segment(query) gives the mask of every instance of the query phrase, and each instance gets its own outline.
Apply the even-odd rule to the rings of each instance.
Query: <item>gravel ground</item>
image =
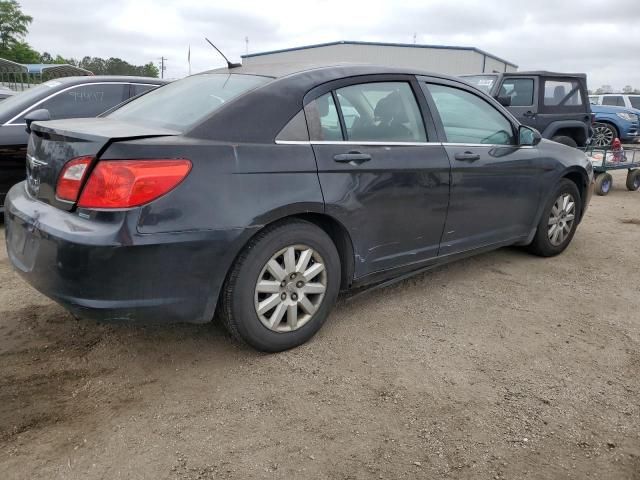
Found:
[[[485,479],[640,478],[640,193],[624,191],[624,177],[617,174],[615,190],[607,197],[595,197],[570,249],[555,259],[537,259],[517,249],[504,249],[463,261],[353,299],[342,299],[323,330],[308,344],[283,354],[264,355],[235,344],[219,326],[117,327],[75,320],[61,308],[27,286],[11,269],[3,249],[0,255],[0,476],[4,479],[189,479],[318,478],[337,479],[462,478]]]

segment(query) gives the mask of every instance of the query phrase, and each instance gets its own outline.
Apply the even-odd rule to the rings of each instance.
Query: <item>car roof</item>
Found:
[[[361,75],[384,74],[397,74],[420,75],[443,78],[456,78],[451,76],[412,68],[402,67],[393,67],[380,65],[336,62],[335,64],[291,63],[275,63],[241,66],[230,68],[223,68],[215,69],[199,73],[200,74],[216,73],[219,74],[240,74],[264,76],[274,78],[281,78],[291,76],[298,74],[308,74],[312,75],[323,76],[328,72],[336,70],[340,70],[341,75],[347,77]]]
[[[461,77],[478,76],[482,75],[487,76],[491,75],[514,76],[535,76],[558,77],[578,77],[584,79],[587,77],[585,73],[577,73],[555,72],[539,70],[540,71],[528,71],[506,72],[490,72],[470,74],[460,75]]]
[[[169,83],[167,80],[149,77],[135,76],[100,75],[92,75],[88,76],[75,76],[56,78],[47,81],[55,81],[66,85],[87,83],[104,82],[118,82],[139,83],[143,83],[161,85]]]

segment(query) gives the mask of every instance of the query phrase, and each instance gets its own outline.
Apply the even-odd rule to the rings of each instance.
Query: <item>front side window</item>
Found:
[[[165,85],[129,102],[108,115],[109,118],[132,122],[139,122],[165,128],[169,128],[184,131],[201,121],[228,102],[251,90],[259,87],[269,82],[271,78],[253,75],[208,73],[195,75]]]
[[[511,106],[529,106],[533,105],[534,87],[534,80],[529,78],[508,78],[504,80],[500,89],[499,96],[504,97],[511,97]]]
[[[603,98],[602,105],[615,106],[619,106],[624,107],[625,105],[624,100],[622,96],[616,96],[610,95],[612,96],[604,96]]]
[[[544,81],[544,105],[547,106],[557,107],[568,106],[579,106],[583,105],[583,102],[580,89],[580,83],[576,80],[547,80]]]
[[[631,105],[634,109],[640,109],[640,96],[631,96],[627,97],[629,98]]]
[[[433,99],[440,117],[448,142],[452,143],[475,144],[490,144],[511,145],[515,143],[512,123],[494,107],[486,101],[471,93],[457,88],[440,85],[428,84],[427,87]]]
[[[346,128],[346,140],[353,141],[398,142],[426,142],[426,135],[421,115],[414,95],[410,85],[404,82],[382,82],[353,85],[336,90],[336,93]]]
[[[80,85],[59,93],[38,105],[30,110],[39,109],[48,109],[52,119],[79,118],[84,118],[95,117],[109,109],[121,103],[127,98],[129,86],[124,84],[117,84],[94,84]]]

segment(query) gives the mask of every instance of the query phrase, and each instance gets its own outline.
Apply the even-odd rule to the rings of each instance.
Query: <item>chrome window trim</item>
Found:
[[[529,145],[525,145],[489,144],[457,143],[447,142],[398,142],[352,141],[325,141],[309,140],[299,141],[275,140],[275,143],[279,145],[335,145],[368,146],[427,146],[431,145],[450,146],[479,147],[487,148],[506,147],[529,148],[534,148],[534,146]]]
[[[415,146],[436,145],[440,145],[440,142],[387,142],[365,141],[322,141],[312,140],[298,141],[276,140],[275,144],[298,145],[352,145],[375,146]]]
[[[82,87],[92,85],[130,85],[132,82],[92,82],[88,83],[85,83],[73,85],[53,93],[49,95],[25,109],[3,124],[2,126],[26,126],[26,123],[16,124],[18,123],[11,123],[15,120],[19,118],[27,113],[44,102],[58,95],[67,91],[78,87]],[[143,85],[150,85],[148,84],[140,84]]]

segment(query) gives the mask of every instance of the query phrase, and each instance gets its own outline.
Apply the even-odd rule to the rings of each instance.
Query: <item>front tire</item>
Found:
[[[575,233],[581,214],[581,199],[579,191],[575,183],[567,179],[562,179],[553,191],[545,207],[533,241],[529,246],[529,250],[534,254],[545,257],[555,256],[563,252],[570,243]]]
[[[617,129],[613,125],[606,123],[602,123],[598,122],[593,125],[594,132],[592,142],[593,146],[600,147],[605,147],[610,146],[615,138],[620,138]]]
[[[339,256],[333,241],[322,229],[311,223],[299,219],[279,223],[269,227],[257,234],[244,249],[234,264],[223,289],[221,304],[221,311],[223,323],[235,338],[248,344],[255,349],[267,352],[278,352],[298,346],[309,340],[324,324],[336,300],[340,287],[341,273]]]

